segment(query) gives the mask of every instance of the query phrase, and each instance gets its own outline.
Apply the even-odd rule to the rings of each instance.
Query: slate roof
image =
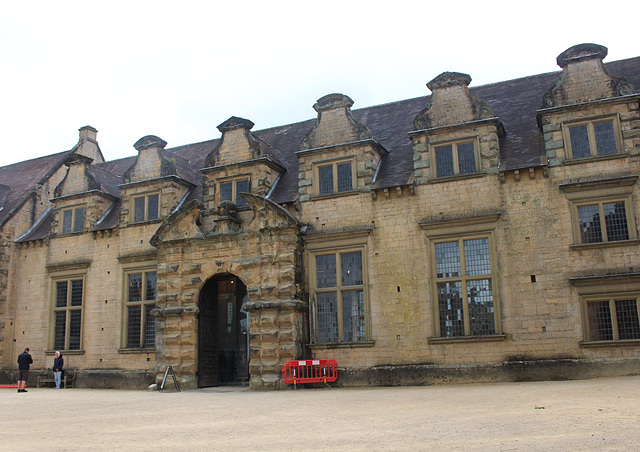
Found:
[[[120,190],[119,185],[122,175],[110,171],[99,165],[92,165],[90,168],[92,174],[100,186],[100,191],[115,198],[120,198]]]
[[[51,228],[51,224],[53,217],[53,209],[49,208],[44,213],[34,224],[28,231],[21,236],[14,240],[19,243],[32,241],[45,239],[49,236]]]
[[[34,192],[37,185],[42,184],[47,181],[64,162],[73,150],[25,161],[2,167],[0,167],[0,184],[9,187],[8,193],[5,188],[4,200],[0,212],[0,227],[2,227],[11,217],[29,198]]]
[[[561,70],[470,88],[471,95],[489,104],[504,126],[506,133],[500,144],[501,161],[500,169],[506,171],[544,165],[544,148],[541,134],[535,115],[540,108],[544,94],[560,78]],[[430,95],[353,110],[353,117],[368,127],[373,136],[389,153],[383,158],[373,188],[385,188],[409,184],[413,173],[413,152],[408,133],[412,131],[414,118],[430,102]],[[298,193],[298,160],[296,154],[305,135],[314,126],[315,118],[300,122],[251,132],[262,142],[268,145],[275,161],[287,169],[271,194],[271,200],[280,203],[296,201]],[[14,210],[27,200],[36,185],[44,182],[64,161],[73,150],[14,164],[0,168],[0,227],[4,224]],[[188,195],[189,200],[202,198],[202,170],[206,157],[218,144],[219,138],[207,141],[169,148],[163,151],[169,159],[173,158],[177,176],[195,185]],[[104,192],[118,198],[123,175],[135,163],[135,156],[92,165],[92,171]],[[640,86],[640,57],[605,63],[609,71],[624,76],[638,90]],[[119,200],[95,228],[99,230],[116,227],[119,216]]]
[[[3,208],[7,200],[8,195],[10,191],[10,187],[9,186],[0,184],[0,208]]]
[[[544,94],[560,78],[561,70],[477,87],[470,87],[471,95],[489,104],[504,126],[506,133],[500,144],[501,160],[500,169],[506,171],[544,165],[544,153],[543,137],[537,123],[536,114],[541,107]],[[353,117],[369,128],[373,138],[382,144],[389,152],[382,162],[373,188],[395,187],[409,183],[413,172],[413,150],[408,134],[413,129],[413,119],[430,102],[430,95],[406,100],[353,110]],[[279,203],[295,201],[297,194],[298,161],[295,152],[299,150],[304,135],[313,127],[315,119],[253,132],[257,137],[266,142],[277,152],[281,162],[288,169],[271,195],[272,200]],[[638,91],[640,87],[640,57],[605,63],[608,71],[625,76]],[[197,165],[201,165],[208,154],[216,146],[218,139],[182,146],[170,149]]]
[[[121,201],[117,199],[107,210],[101,219],[99,219],[97,223],[91,231],[102,231],[115,228],[119,224]]]

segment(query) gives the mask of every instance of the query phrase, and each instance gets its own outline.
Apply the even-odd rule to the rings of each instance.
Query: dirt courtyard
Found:
[[[15,389],[0,389],[0,451],[39,451],[114,450],[139,451],[173,450],[180,451],[210,450],[215,451],[309,451],[352,450],[356,451],[401,450],[519,451],[538,450],[577,451],[593,450],[622,451],[640,450],[640,376],[592,380],[413,387],[338,389],[307,389],[261,392],[229,387],[179,392],[30,388],[28,393],[18,394]]]

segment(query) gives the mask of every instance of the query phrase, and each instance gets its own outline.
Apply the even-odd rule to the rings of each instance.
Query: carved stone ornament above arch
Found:
[[[281,206],[263,197],[248,193],[239,194],[246,200],[248,205],[252,210],[254,214],[253,218],[249,221],[246,227],[249,230],[282,229],[292,227],[302,227],[302,223],[285,209]]]
[[[205,207],[199,200],[194,200],[181,207],[164,221],[150,240],[150,245],[158,247],[161,243],[185,240],[201,239],[210,236],[223,236],[227,234],[234,234],[243,230],[244,232],[261,231],[268,229],[284,229],[292,227],[301,228],[303,224],[285,209],[279,205],[263,197],[248,193],[239,194],[245,199],[253,214],[249,219],[241,220],[239,215],[229,215],[230,206],[226,206],[223,212],[218,212],[217,219],[224,223],[233,223],[233,228],[218,224],[210,231],[203,231],[199,221]]]
[[[197,200],[193,200],[183,206],[167,218],[164,221],[155,233],[150,240],[150,244],[157,247],[163,242],[199,238],[205,235],[198,225],[198,219],[202,213],[203,207],[202,203]]]

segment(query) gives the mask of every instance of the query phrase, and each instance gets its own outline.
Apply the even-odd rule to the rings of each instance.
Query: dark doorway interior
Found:
[[[198,387],[205,387],[229,384],[240,384],[248,381],[248,315],[242,308],[243,304],[247,299],[247,293],[246,286],[235,275],[222,275],[210,279],[204,286],[200,294],[199,305],[198,329],[199,333],[198,382]]]

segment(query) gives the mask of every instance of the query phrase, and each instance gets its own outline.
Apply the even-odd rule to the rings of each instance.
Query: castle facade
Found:
[[[16,358],[25,347],[32,348],[35,374],[50,367],[56,349],[63,353],[67,367],[76,369],[79,387],[144,387],[160,380],[170,365],[184,389],[244,382],[256,389],[283,388],[280,371],[287,360],[335,358],[340,366],[340,386],[574,378],[636,374],[640,372],[640,239],[640,110],[640,57],[605,63],[606,47],[583,43],[566,50],[556,58],[561,71],[471,88],[467,73],[443,72],[427,84],[431,95],[361,109],[345,94],[329,94],[315,102],[316,119],[254,132],[252,121],[233,116],[219,125],[220,139],[171,148],[159,136],[147,135],[134,144],[138,156],[106,162],[93,127],[81,127],[78,143],[70,150],[0,168],[0,377],[9,381],[17,369]]]

